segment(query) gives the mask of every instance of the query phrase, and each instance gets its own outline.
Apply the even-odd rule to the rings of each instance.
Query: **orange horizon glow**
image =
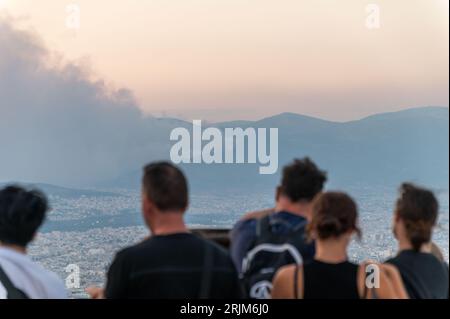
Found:
[[[202,118],[214,120],[237,119],[253,119],[285,111],[301,113],[336,120],[350,120],[374,113],[389,111],[410,107],[431,105],[448,106],[448,87],[449,83],[448,0],[407,1],[372,1],[350,0],[339,2],[331,0],[287,0],[282,3],[274,0],[175,0],[131,1],[83,0],[66,1],[56,0],[0,0],[0,12],[6,10],[22,28],[33,29],[42,39],[49,50],[60,53],[66,61],[87,61],[96,76],[117,87],[126,87],[133,91],[141,108],[151,114],[164,114],[188,118]],[[377,3],[381,9],[379,29],[371,30],[366,27],[366,6],[370,3]],[[66,25],[67,14],[65,6],[73,2],[80,7],[80,30],[69,30]]]

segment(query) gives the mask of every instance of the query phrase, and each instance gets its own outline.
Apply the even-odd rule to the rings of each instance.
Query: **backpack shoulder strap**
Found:
[[[270,224],[270,218],[269,216],[265,216],[265,217],[257,219],[256,226],[256,237],[259,238],[266,237],[266,235],[271,233]]]
[[[256,227],[255,236],[252,244],[250,250],[260,244],[267,243],[265,242],[271,241],[272,236],[273,236],[271,228],[271,223],[270,218],[269,216],[265,216],[265,217],[257,219],[256,222]]]
[[[28,299],[28,296],[22,291],[16,287],[14,285],[10,279],[6,274],[1,266],[0,267],[0,281],[5,288],[7,293],[7,298],[10,299]]]

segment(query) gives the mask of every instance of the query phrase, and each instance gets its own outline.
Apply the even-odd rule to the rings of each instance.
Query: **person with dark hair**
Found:
[[[369,289],[365,289],[366,269],[367,264],[358,265],[349,261],[347,255],[348,246],[353,235],[361,236],[361,232],[358,226],[358,213],[356,204],[347,194],[336,192],[329,192],[318,195],[312,204],[312,218],[307,228],[309,240],[316,240],[316,251],[314,259],[302,265],[289,265],[281,268],[275,276],[272,297],[278,299],[352,299],[369,298]],[[400,276],[393,267],[376,265],[381,268],[380,285],[376,292],[378,298],[407,298],[406,293],[401,283]]]
[[[8,186],[0,190],[0,299],[62,299],[67,298],[67,294],[64,284],[55,274],[48,271],[32,261],[26,254],[28,244],[32,241],[45,218],[48,207],[48,203],[44,194],[36,190],[29,190],[16,186]]]
[[[432,234],[437,221],[439,205],[437,199],[431,191],[416,186],[408,183],[403,183],[400,188],[400,194],[397,200],[394,214],[393,227],[393,231],[395,236],[398,241],[398,255],[395,257],[386,261],[386,263],[391,264],[398,268],[401,274],[410,298],[415,299],[447,299],[449,296],[449,270],[447,265],[436,257],[433,253]]]
[[[326,181],[326,173],[321,170],[308,158],[296,159],[290,164],[284,167],[282,175],[281,183],[276,190],[276,207],[272,209],[248,214],[235,225],[231,233],[231,252],[233,260],[239,272],[246,291],[250,298],[259,299],[270,298],[273,276],[278,269],[286,264],[295,263],[299,264],[310,259],[314,256],[314,243],[308,243],[305,238],[305,230],[311,214],[311,202],[322,190]]]
[[[105,290],[93,287],[88,288],[88,292],[93,298],[126,299],[203,299],[209,298],[218,299],[226,298],[235,299],[242,297],[242,292],[238,278],[237,272],[227,252],[216,244],[200,238],[190,233],[184,222],[184,214],[188,207],[188,185],[184,174],[175,166],[166,162],[159,162],[145,166],[142,184],[142,211],[145,222],[151,231],[151,237],[136,245],[125,249],[118,253],[108,271],[107,282]]]

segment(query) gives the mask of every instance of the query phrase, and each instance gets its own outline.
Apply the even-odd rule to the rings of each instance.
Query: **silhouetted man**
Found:
[[[186,179],[182,172],[170,163],[160,162],[145,166],[142,187],[142,210],[144,219],[152,234],[150,238],[134,246],[125,249],[117,254],[108,272],[106,287],[103,296],[107,298],[158,298],[166,299],[241,298],[241,290],[236,270],[228,253],[215,244],[200,238],[190,233],[185,224],[183,218],[188,205],[188,187]],[[97,289],[91,289],[87,291],[95,298],[102,297],[102,291]]]

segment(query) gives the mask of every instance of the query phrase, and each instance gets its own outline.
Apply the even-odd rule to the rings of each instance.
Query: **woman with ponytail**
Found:
[[[401,185],[400,190],[400,194],[395,207],[393,226],[393,231],[398,243],[399,252],[397,256],[387,261],[387,263],[393,265],[399,270],[406,288],[410,297],[416,299],[447,299],[449,291],[449,276],[448,266],[433,254],[432,233],[437,221],[438,213],[438,203],[434,195],[431,191],[406,183]]]
[[[315,240],[316,252],[313,260],[302,265],[292,265],[282,268],[275,277],[273,284],[272,297],[278,299],[353,299],[376,298],[407,298],[406,292],[402,285],[400,275],[395,267],[388,265],[381,265],[372,263],[356,264],[349,261],[347,253],[348,246],[353,236],[362,237],[358,224],[358,215],[356,203],[346,194],[338,192],[328,192],[317,195],[312,204],[312,217],[308,227],[308,233],[310,240]],[[373,270],[372,276],[377,276],[377,286],[366,285],[370,280],[367,269]]]

